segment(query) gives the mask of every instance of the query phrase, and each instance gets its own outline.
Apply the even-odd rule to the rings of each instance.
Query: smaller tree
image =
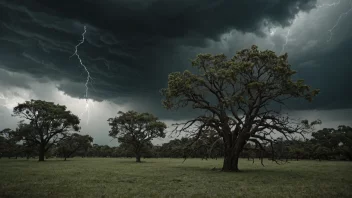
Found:
[[[70,130],[79,131],[79,125],[80,121],[78,117],[70,112],[71,111],[66,110],[66,106],[61,105],[39,100],[31,100],[18,105],[13,109],[14,116],[20,117],[25,119],[29,121],[28,125],[23,123],[20,127],[19,131],[23,140],[30,143],[31,145],[34,144],[39,147],[39,161],[44,161],[45,153],[55,144],[62,138],[66,136]]]
[[[336,132],[336,130],[332,128],[325,128],[312,133],[312,138],[313,136],[312,142],[316,145],[315,148],[315,152],[317,156],[326,157],[324,158],[329,159],[339,153],[339,147],[340,139]]]
[[[10,158],[14,156],[17,158],[17,156],[20,151],[20,145],[17,144],[20,140],[17,135],[17,132],[8,128],[5,129],[1,131],[0,132],[0,157],[3,155],[5,155]]]
[[[352,127],[342,125],[340,126],[339,126],[336,132],[340,140],[339,145],[341,154],[345,156],[350,160],[352,161]]]
[[[133,111],[129,111],[125,113],[120,111],[118,113],[118,117],[108,119],[109,125],[111,128],[108,135],[114,138],[117,138],[119,142],[132,145],[136,158],[136,162],[141,162],[140,157],[141,159],[141,153],[143,149],[146,145],[149,142],[153,139],[159,137],[164,138],[165,134],[166,124],[158,120],[158,118],[153,115],[149,113],[140,113]]]
[[[92,141],[93,143],[93,139],[91,136],[87,135],[82,135],[75,133],[71,135],[70,135],[65,138],[62,139],[58,142],[57,149],[56,153],[63,157],[66,162],[66,159],[70,157],[78,151],[80,150],[84,150],[87,151],[89,147],[91,147]]]
[[[331,158],[339,158],[343,157],[352,160],[352,128],[348,126],[341,125],[337,129],[329,128],[325,128],[316,132],[312,134],[313,138],[311,141],[315,146],[315,152],[317,156],[319,155],[328,159]]]

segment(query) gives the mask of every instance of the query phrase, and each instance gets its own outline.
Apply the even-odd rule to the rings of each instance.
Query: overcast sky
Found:
[[[302,78],[314,88],[319,88],[321,92],[312,103],[297,101],[291,102],[288,111],[295,117],[312,120],[319,118],[324,122],[321,127],[336,127],[343,124],[352,126],[352,92],[350,80],[352,73],[352,0],[246,0],[240,1],[210,0],[73,0],[68,3],[57,0],[0,0],[0,131],[4,128],[14,128],[19,120],[11,116],[12,110],[17,103],[32,99],[40,99],[65,105],[81,118],[82,133],[94,136],[94,143],[116,145],[116,141],[108,137],[109,129],[107,119],[115,116],[118,111],[134,110],[151,112],[169,124],[189,118],[187,111],[171,112],[164,110],[161,105],[160,89],[166,86],[168,73],[190,68],[190,60],[200,53],[225,54],[231,58],[240,49],[248,48],[255,43],[261,50],[270,49],[279,54],[288,52],[290,65],[298,72],[295,78]],[[77,57],[72,55],[84,32],[84,25],[86,30],[84,43],[78,47],[78,53],[87,70],[81,65]],[[88,101],[89,111],[86,111],[85,84],[88,72],[91,78],[88,87]]]

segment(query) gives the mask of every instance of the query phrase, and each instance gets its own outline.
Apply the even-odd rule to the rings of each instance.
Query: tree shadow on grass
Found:
[[[130,161],[125,160],[127,161],[116,161],[117,163],[128,164],[150,164],[155,163],[157,162],[149,161],[145,161],[137,162],[132,160]]]
[[[289,175],[295,174],[299,174],[299,172],[297,171],[289,170],[266,168],[264,167],[260,169],[246,168],[240,169],[240,171],[236,172],[226,172],[222,171],[220,167],[212,167],[214,168],[209,167],[205,167],[187,166],[174,166],[169,168],[180,169],[187,171],[191,171],[213,173],[233,174],[246,174],[250,175],[255,174],[261,174],[266,175],[271,174],[280,175],[284,175],[291,174]]]
[[[61,162],[59,161],[65,162],[63,158],[62,159],[60,158],[54,159],[56,158],[51,158],[53,159],[47,159],[43,161],[39,161],[38,159],[28,159],[30,160],[24,159],[13,159],[7,160],[5,161],[4,159],[3,163],[14,163],[12,162],[21,163],[52,163]],[[71,161],[69,160],[67,159],[67,161]],[[1,159],[0,161],[1,163]]]

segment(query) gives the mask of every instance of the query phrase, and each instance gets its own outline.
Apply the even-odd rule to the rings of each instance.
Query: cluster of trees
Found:
[[[200,54],[192,62],[192,66],[197,70],[193,73],[189,71],[170,73],[167,88],[160,90],[163,97],[162,103],[166,109],[192,108],[198,111],[200,115],[184,123],[177,124],[172,133],[187,134],[187,138],[172,141],[161,146],[152,146],[151,140],[158,137],[165,137],[166,124],[150,113],[140,113],[133,111],[119,112],[117,116],[108,120],[110,128],[109,136],[116,138],[121,144],[118,148],[112,149],[108,147],[96,145],[90,146],[93,138],[70,133],[79,131],[79,119],[63,106],[39,100],[31,100],[19,105],[14,108],[14,115],[26,119],[29,123],[23,125],[15,132],[20,135],[3,135],[2,142],[13,145],[13,141],[20,141],[25,148],[36,148],[40,162],[44,160],[45,153],[54,148],[64,157],[69,157],[79,150],[83,150],[86,156],[135,156],[138,163],[142,156],[171,157],[224,157],[222,171],[238,171],[238,159],[245,154],[261,158],[269,153],[272,160],[296,156],[304,156],[302,149],[310,148],[310,157],[315,156],[327,159],[337,155],[342,155],[350,158],[350,127],[341,126],[337,130],[326,129],[313,134],[313,139],[309,141],[296,141],[297,134],[302,136],[313,131],[315,125],[320,124],[319,120],[311,122],[306,120],[298,121],[292,119],[282,113],[281,108],[289,98],[300,98],[310,101],[318,94],[320,90],[312,89],[301,80],[293,80],[294,72],[287,60],[287,54],[278,56],[271,50],[260,51],[257,46],[253,46],[249,49],[245,49],[238,52],[230,60],[223,54],[218,55]],[[274,138],[282,135],[283,139]]]
[[[255,158],[272,158],[274,153],[276,159],[284,161],[305,159],[326,160],[352,160],[352,128],[348,126],[339,126],[337,129],[325,128],[312,133],[312,138],[308,139],[285,139],[282,137],[277,139],[273,144],[273,149],[270,144],[264,145],[263,144],[264,150],[258,149],[255,144],[247,143],[239,156],[251,160]],[[142,158],[190,158],[215,159],[224,157],[223,149],[224,143],[222,139],[218,137],[214,131],[210,131],[196,141],[192,138],[183,137],[179,139],[175,139],[161,145],[154,145],[149,142],[143,149],[141,153]],[[118,147],[110,147],[106,145],[102,146],[95,144],[90,148],[85,156],[94,157],[136,157],[133,148],[130,144],[121,143]]]
[[[28,121],[26,124],[23,120],[18,124],[17,130],[6,129],[2,130],[0,135],[1,139],[1,156],[6,156],[11,157],[26,154],[27,158],[37,154],[39,157],[39,161],[44,161],[45,155],[53,151],[65,158],[69,157],[80,149],[87,148],[93,140],[90,136],[83,136],[72,132],[76,132],[80,130],[78,117],[67,110],[65,106],[44,101],[38,100],[30,100],[32,101],[27,101],[14,107],[13,115],[24,119]]]
[[[273,145],[273,149],[269,144],[263,145],[264,150],[256,148],[255,144],[247,143],[239,156],[250,160],[266,158],[272,159],[273,155],[276,155],[276,160],[286,161],[291,160],[309,159],[322,160],[352,160],[352,128],[348,126],[339,126],[337,129],[327,128],[313,132],[311,139],[294,139],[290,140],[282,138],[278,138]],[[183,137],[179,139],[174,139],[161,145],[154,145],[149,141],[143,144],[144,145],[140,150],[138,161],[141,157],[148,158],[188,158],[215,159],[224,157],[223,149],[224,143],[222,139],[218,137],[215,131],[208,131],[195,141],[194,138]],[[64,159],[71,157],[127,157],[129,158],[136,157],[135,148],[132,143],[122,143],[116,147],[111,147],[107,145],[103,145],[93,144],[93,138],[88,135],[81,135],[77,133],[73,133],[63,138],[46,152],[46,158],[53,157],[60,157]],[[20,127],[14,131],[10,129],[5,129],[0,132],[0,158],[3,157],[15,158],[20,157],[33,158],[39,155],[39,148],[22,141],[23,137],[19,137]],[[22,121],[18,126],[23,127]]]
[[[337,129],[329,128],[325,128],[312,133],[312,138],[308,139],[295,139],[289,140],[282,138],[278,138],[273,146],[274,153],[277,159],[285,161],[292,160],[306,159],[327,160],[348,160],[352,161],[352,127],[341,125]],[[242,154],[243,157],[254,158],[259,156],[258,152],[248,151],[245,150]],[[262,154],[266,157],[271,158],[273,154],[270,148],[266,148],[266,151]]]
[[[32,143],[28,139],[28,133],[23,132],[21,127],[26,127],[27,124],[20,123],[19,125],[20,127],[15,130],[7,129],[0,131],[0,158],[3,157],[13,158],[17,159],[19,157],[34,158],[38,156],[41,162],[45,156],[47,158],[55,156],[57,157],[61,157],[65,160],[70,157],[77,156],[86,156],[89,148],[91,147],[91,143],[93,142],[93,138],[88,135],[81,135],[77,133],[68,134],[62,137],[60,140],[46,148],[44,152],[44,157],[41,157],[40,152],[41,147],[39,143]]]
[[[30,145],[26,144],[17,144],[20,140],[17,135],[16,131],[7,128],[7,129],[2,130],[0,133],[0,158],[5,156],[10,158],[13,157],[17,159],[17,157],[25,157],[29,158],[37,155],[35,148]]]

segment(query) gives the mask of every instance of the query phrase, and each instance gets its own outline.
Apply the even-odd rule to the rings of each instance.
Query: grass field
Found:
[[[209,160],[189,159],[182,164],[183,159],[146,159],[145,163],[136,164],[132,159],[100,158],[74,158],[67,161],[59,159],[53,159],[40,163],[34,160],[14,159],[0,159],[0,197],[125,197],[352,197],[352,163],[336,161],[298,161],[294,161],[284,165],[278,165],[270,161],[264,161],[265,168],[258,161],[253,163],[244,159],[240,160],[240,168],[243,172],[235,173],[227,173],[210,170],[214,167],[220,168],[223,160]]]

